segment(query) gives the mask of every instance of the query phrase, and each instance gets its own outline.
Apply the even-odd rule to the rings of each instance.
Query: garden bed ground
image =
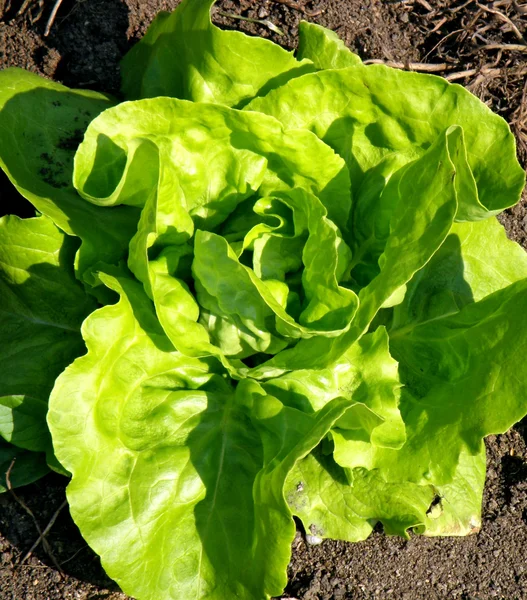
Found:
[[[435,72],[465,85],[509,121],[518,140],[519,155],[525,167],[527,154],[527,7],[512,1],[435,0],[315,0],[304,5],[301,0],[222,0],[216,5],[214,22],[268,37],[293,49],[299,19],[305,18],[334,29],[364,59],[374,59]],[[388,537],[377,531],[367,541],[355,544],[326,541],[320,547],[307,547],[300,532],[295,540],[289,573],[290,581],[284,598],[314,599],[480,599],[499,598],[510,600],[527,599],[527,419],[506,434],[487,439],[488,469],[481,533],[468,538],[432,539],[413,537],[408,541]],[[14,65],[35,71],[71,86],[118,92],[118,60],[141,35],[159,10],[174,8],[178,0],[63,0],[54,22],[50,22],[54,0],[0,0],[0,68]],[[21,561],[38,536],[35,525],[23,506],[28,506],[43,529],[64,502],[65,479],[53,474],[18,491],[19,501],[7,494],[0,495],[0,600],[126,599],[105,576],[97,559],[86,545],[64,507],[47,536],[51,557],[40,545],[28,559]],[[501,218],[510,236],[527,248],[527,198]],[[267,27],[228,18],[222,12],[269,20],[284,31],[281,37]],[[0,178],[0,215],[12,197],[6,178]]]

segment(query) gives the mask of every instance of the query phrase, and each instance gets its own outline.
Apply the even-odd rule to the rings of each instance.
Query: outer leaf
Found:
[[[437,488],[439,503],[429,510],[425,523],[417,529],[417,533],[421,533],[427,536],[463,536],[477,533],[481,526],[481,511],[486,469],[486,458],[485,447],[482,442],[480,451],[474,456],[465,450],[461,452],[453,481]]]
[[[441,77],[391,69],[380,64],[346,69],[323,71],[298,78],[260,98],[255,99],[246,108],[273,115],[291,129],[303,128],[313,131],[344,158],[350,170],[354,194],[357,193],[368,171],[395,155],[399,164],[413,160],[422,154],[447,127],[460,124],[464,130],[468,164],[473,174],[480,200],[465,206],[458,216],[458,220],[477,220],[500,212],[518,202],[525,182],[525,175],[516,158],[514,138],[506,122],[461,86],[450,84]]]
[[[14,488],[33,483],[48,473],[49,469],[42,453],[26,451],[6,442],[0,436],[0,494],[7,491],[8,487],[6,479],[7,472],[11,469],[9,479],[10,485]]]
[[[234,406],[232,390],[214,368],[215,361],[186,358],[174,351],[158,324],[149,301],[137,283],[120,276],[116,278],[101,275],[104,281],[122,294],[120,302],[97,311],[86,321],[83,331],[90,352],[66,370],[58,380],[52,397],[49,418],[58,458],[74,475],[67,492],[72,514],[89,543],[101,555],[105,570],[129,593],[140,598],[217,598],[226,593],[225,586],[236,584],[230,564],[246,545],[252,522],[248,509],[251,497],[251,482],[261,463],[259,440],[244,424],[243,414]],[[218,548],[223,548],[232,558],[223,563],[223,571],[216,572],[214,558]],[[224,499],[224,489],[238,489],[236,501],[227,504]],[[241,453],[233,447],[238,444],[247,450]]]
[[[480,222],[455,224],[445,242],[425,267],[416,274],[409,284],[403,303],[395,308],[391,329],[396,330],[402,327],[412,327],[419,323],[457,312],[466,305],[474,301],[479,301],[486,296],[519,280],[527,277],[527,254],[519,245],[507,239],[505,231],[495,218]]]
[[[361,65],[362,63],[360,57],[350,51],[336,33],[317,24],[301,21],[299,27],[299,38],[297,54],[297,59],[310,59],[318,70],[326,69],[337,69]]]
[[[45,421],[48,398],[56,378],[73,359],[84,352],[84,345],[80,335],[80,326],[84,318],[95,308],[95,304],[84,292],[82,286],[73,278],[73,260],[78,244],[58,230],[49,218],[43,216],[30,219],[6,216],[0,219],[0,359],[3,374],[0,379],[0,436],[19,447],[35,451],[51,450],[49,433]]]
[[[293,513],[302,519],[306,531],[314,540],[328,538],[356,542],[368,538],[376,521],[381,521],[387,534],[407,536],[410,528],[427,536],[458,536],[476,533],[481,525],[481,506],[485,475],[485,450],[483,444],[481,450],[475,457],[463,451],[452,482],[443,486],[419,485],[409,482],[389,483],[384,480],[381,471],[369,471],[365,469],[344,469],[318,449],[300,462],[290,474],[286,483],[286,497]]]
[[[381,450],[377,460],[391,481],[405,479],[417,482],[431,482],[441,485],[451,481],[461,452],[467,450],[474,455],[481,451],[481,438],[492,433],[502,433],[527,414],[526,383],[522,378],[524,345],[526,337],[524,315],[527,308],[527,280],[524,279],[467,306],[456,314],[437,319],[391,336],[391,349],[401,366],[401,375],[406,386],[401,409],[407,428],[408,442],[397,454]]]
[[[345,412],[349,405],[349,399],[337,398],[328,403],[318,412],[310,415],[283,405],[279,400],[269,395],[256,383],[247,379],[240,383],[238,391],[246,400],[254,422],[262,437],[264,452],[264,469],[258,473],[254,486],[254,495],[258,518],[255,521],[256,537],[256,551],[260,556],[265,552],[267,562],[252,559],[249,567],[256,581],[262,580],[265,584],[254,587],[254,598],[261,598],[261,588],[274,596],[280,594],[287,581],[286,568],[290,559],[290,545],[294,539],[295,529],[291,514],[284,497],[284,487],[287,477],[298,461],[306,457],[328,432],[330,428]]]
[[[307,532],[316,539],[331,538],[354,542],[366,539],[371,533],[376,522],[381,520],[387,533],[407,537],[409,529],[427,522],[426,514],[434,496],[434,487],[405,483],[387,483],[379,472],[362,469],[347,470],[340,467],[330,457],[317,450],[298,463],[297,467],[289,474],[285,489],[286,497],[293,513],[301,519]]]
[[[172,14],[160,13],[142,40],[131,49],[122,61],[122,91],[128,99],[168,96],[196,101],[235,106],[246,100],[265,93],[295,77],[314,70],[310,61],[297,61],[293,55],[272,42],[235,31],[223,31],[211,24],[210,9],[215,0],[184,0]]]
[[[100,276],[122,295],[119,304],[95,311],[82,327],[90,351],[68,368],[58,380],[51,401],[49,420],[58,457],[74,477],[67,491],[72,514],[91,546],[100,553],[106,570],[126,591],[141,599],[156,598],[261,598],[263,589],[270,594],[281,593],[295,527],[282,495],[285,478],[297,460],[305,456],[318,443],[348,406],[348,400],[337,399],[315,415],[304,415],[268,396],[254,383],[240,384],[235,395],[224,379],[215,360],[192,359],[175,352],[157,324],[151,305],[138,284],[123,277]]]
[[[21,395],[0,396],[0,435],[5,439],[18,447],[33,451],[45,451],[51,449],[50,438],[46,425],[46,417],[48,405],[47,398],[39,399]]]
[[[103,211],[80,199],[72,184],[73,160],[75,151],[89,122],[101,112],[112,105],[112,101],[102,94],[85,90],[73,90],[21,69],[12,68],[0,72],[0,166],[22,195],[66,233],[80,237],[83,243],[76,261],[77,269],[81,275],[99,261],[114,263],[123,257],[137,222],[138,214],[134,208],[120,208],[109,211]]]

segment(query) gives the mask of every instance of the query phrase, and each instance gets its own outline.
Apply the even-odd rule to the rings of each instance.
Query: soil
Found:
[[[214,11],[215,23],[270,38],[289,48],[295,48],[298,23],[302,17],[333,29],[365,60],[380,60],[415,69],[429,69],[462,83],[508,120],[517,138],[519,157],[525,167],[527,160],[527,56],[525,49],[527,22],[526,9],[511,0],[491,2],[470,0],[315,0],[305,3],[293,0],[220,0]],[[367,541],[356,544],[328,541],[319,546],[307,546],[300,531],[295,540],[285,597],[309,600],[376,599],[527,599],[527,418],[506,434],[487,438],[488,467],[481,533],[467,538],[390,538],[377,530]],[[72,86],[119,93],[119,58],[139,39],[159,9],[172,10],[179,0],[63,0],[46,37],[45,30],[55,2],[48,0],[0,0],[0,67],[19,66]],[[23,558],[38,536],[33,519],[23,506],[30,509],[43,529],[63,503],[66,479],[51,474],[40,481],[17,491],[18,500],[8,494],[0,495],[0,600],[127,599],[105,575],[97,558],[86,545],[64,507],[47,536],[49,554],[39,545],[29,558]],[[527,248],[527,196],[520,204],[500,217],[511,237]],[[267,26],[236,20],[224,13],[271,21],[283,30],[283,36],[272,32]],[[0,202],[9,198],[8,182],[0,177]],[[513,50],[513,45],[524,45],[523,50]]]

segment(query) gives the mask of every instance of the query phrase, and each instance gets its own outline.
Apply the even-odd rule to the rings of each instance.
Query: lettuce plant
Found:
[[[388,534],[463,535],[478,531],[485,470],[484,436],[505,431],[527,413],[524,350],[527,338],[527,257],[521,248],[507,239],[495,216],[518,201],[525,181],[508,125],[465,89],[437,77],[363,65],[330,30],[302,22],[296,57],[269,41],[215,28],[210,21],[211,0],[185,0],[173,14],[162,13],[122,62],[122,102],[99,93],[70,89],[15,68],[0,72],[0,165],[16,187],[39,211],[35,218],[4,217],[0,222],[0,356],[5,367],[0,383],[0,461],[3,473],[17,455],[11,484],[25,484],[51,468],[72,474],[67,494],[73,517],[110,576],[128,593],[140,599],[261,599],[282,593],[297,515],[313,543],[328,538],[363,541],[380,521]]]

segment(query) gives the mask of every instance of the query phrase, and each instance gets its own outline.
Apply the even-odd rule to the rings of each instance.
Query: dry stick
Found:
[[[430,12],[434,11],[433,10],[432,6],[425,0],[416,0],[416,2],[425,8]]]
[[[464,78],[479,74],[487,75],[493,77],[503,74],[504,69],[498,68],[478,68],[452,73],[445,76],[448,81],[453,81]],[[514,74],[520,76],[527,74],[527,66],[526,68],[515,71]]]
[[[10,477],[11,473],[16,461],[16,456],[12,461],[5,475],[7,488],[10,493],[17,502],[27,513],[32,519],[39,534],[42,535],[42,531],[38,522],[34,514],[31,510],[18,496],[14,491],[11,484]]]
[[[474,0],[468,0],[468,2],[466,2],[460,6],[456,6],[456,8],[451,8],[449,9],[451,13],[455,13],[458,12],[474,2]]]
[[[520,102],[520,110],[519,121],[522,122],[523,120],[524,114],[524,110],[527,114],[527,81],[526,79],[524,86],[522,94],[522,98]]]
[[[406,63],[390,61],[386,61],[379,59],[371,59],[364,61],[364,64],[382,64],[393,68],[427,72],[439,72],[447,70],[450,66],[446,63],[435,64],[423,63],[418,63],[410,62]]]
[[[496,44],[490,43],[492,44],[486,44],[475,49],[477,50],[493,50],[495,49],[512,51],[527,52],[527,45],[517,44]]]
[[[425,59],[431,54],[443,43],[450,37],[456,34],[464,31],[464,29],[457,29],[444,36],[423,58],[423,60],[427,60]]]
[[[55,5],[54,5],[51,13],[45,28],[44,34],[43,34],[46,38],[49,34],[54,22],[59,9],[62,3],[62,0],[56,0]]]
[[[527,120],[524,121],[524,111],[527,112],[527,79],[526,79],[522,93],[522,97],[520,101],[519,114],[516,120],[515,124],[515,128],[518,134],[518,138],[523,149],[527,152]]]
[[[30,13],[30,21],[32,25],[39,21],[44,11],[44,0],[38,0],[38,3],[39,11],[35,17],[33,17]]]
[[[518,13],[522,15],[523,15],[527,14],[527,6],[525,5],[520,5],[515,1],[517,0],[513,0],[512,3],[514,10]]]
[[[461,5],[450,10],[451,13],[456,13],[458,12],[476,0],[468,0],[468,1]]]
[[[227,18],[235,19],[248,22],[262,25],[281,36],[285,35],[283,31],[273,23],[268,20],[263,20],[250,18],[221,11],[219,11],[216,13]]]
[[[490,8],[477,3],[477,6],[482,10],[491,14],[495,15],[500,19],[508,24],[518,39],[522,41],[523,43],[527,44],[527,42],[517,27],[511,19],[499,10]]]
[[[475,32],[472,37],[471,41],[474,41],[475,37],[478,40],[482,41],[485,45],[488,45],[492,43],[491,41],[483,36],[478,32]],[[478,51],[480,47],[477,47],[472,53],[476,52]]]
[[[494,26],[491,24],[486,25],[486,26],[478,28],[474,35],[480,35],[481,37],[481,34],[491,29],[493,29]],[[490,43],[492,42],[487,42]]]
[[[55,558],[48,542],[33,512],[13,490],[10,478],[11,473],[16,461],[16,456],[12,461],[5,475],[7,488],[10,493],[17,502],[27,513],[32,519],[39,535],[38,542],[30,550],[29,555],[39,543],[42,542],[44,549],[58,570],[62,573],[62,571]],[[48,526],[45,531],[49,531],[50,527]],[[54,514],[53,524],[56,517]],[[27,559],[25,556],[23,560]],[[62,505],[59,511],[62,509]]]
[[[380,59],[372,59],[364,61],[364,64],[383,64],[390,67],[400,69],[407,69],[426,72],[438,72],[445,71],[451,68],[451,65],[444,63],[437,64],[415,63],[404,63],[389,61],[384,61]],[[476,68],[463,71],[450,73],[444,76],[447,81],[453,81],[479,74],[485,75],[493,77],[503,74],[504,68],[485,67],[480,68]],[[521,76],[527,74],[527,66],[525,68],[514,70],[514,75]]]
[[[78,550],[71,556],[67,559],[61,562],[60,565],[62,566],[69,562],[75,558],[76,558],[78,554],[84,550],[89,547],[87,544],[83,546]]]
[[[63,508],[67,507],[67,500],[65,500],[59,507],[53,515],[45,529],[42,532],[31,548],[22,559],[19,564],[21,565],[30,557],[32,553],[37,547],[40,543],[44,541],[45,536],[47,535],[54,524],[59,515]],[[58,570],[63,573],[61,567],[54,558],[53,556],[50,556]]]
[[[23,14],[29,7],[34,1],[35,0],[25,0],[22,5],[18,11],[16,15],[17,17]]]
[[[298,2],[294,0],[271,0],[277,3],[284,4],[290,8],[301,11],[305,11],[305,7]]]
[[[447,17],[444,17],[437,23],[433,29],[429,31],[429,34],[435,33],[437,31],[448,21]]]

